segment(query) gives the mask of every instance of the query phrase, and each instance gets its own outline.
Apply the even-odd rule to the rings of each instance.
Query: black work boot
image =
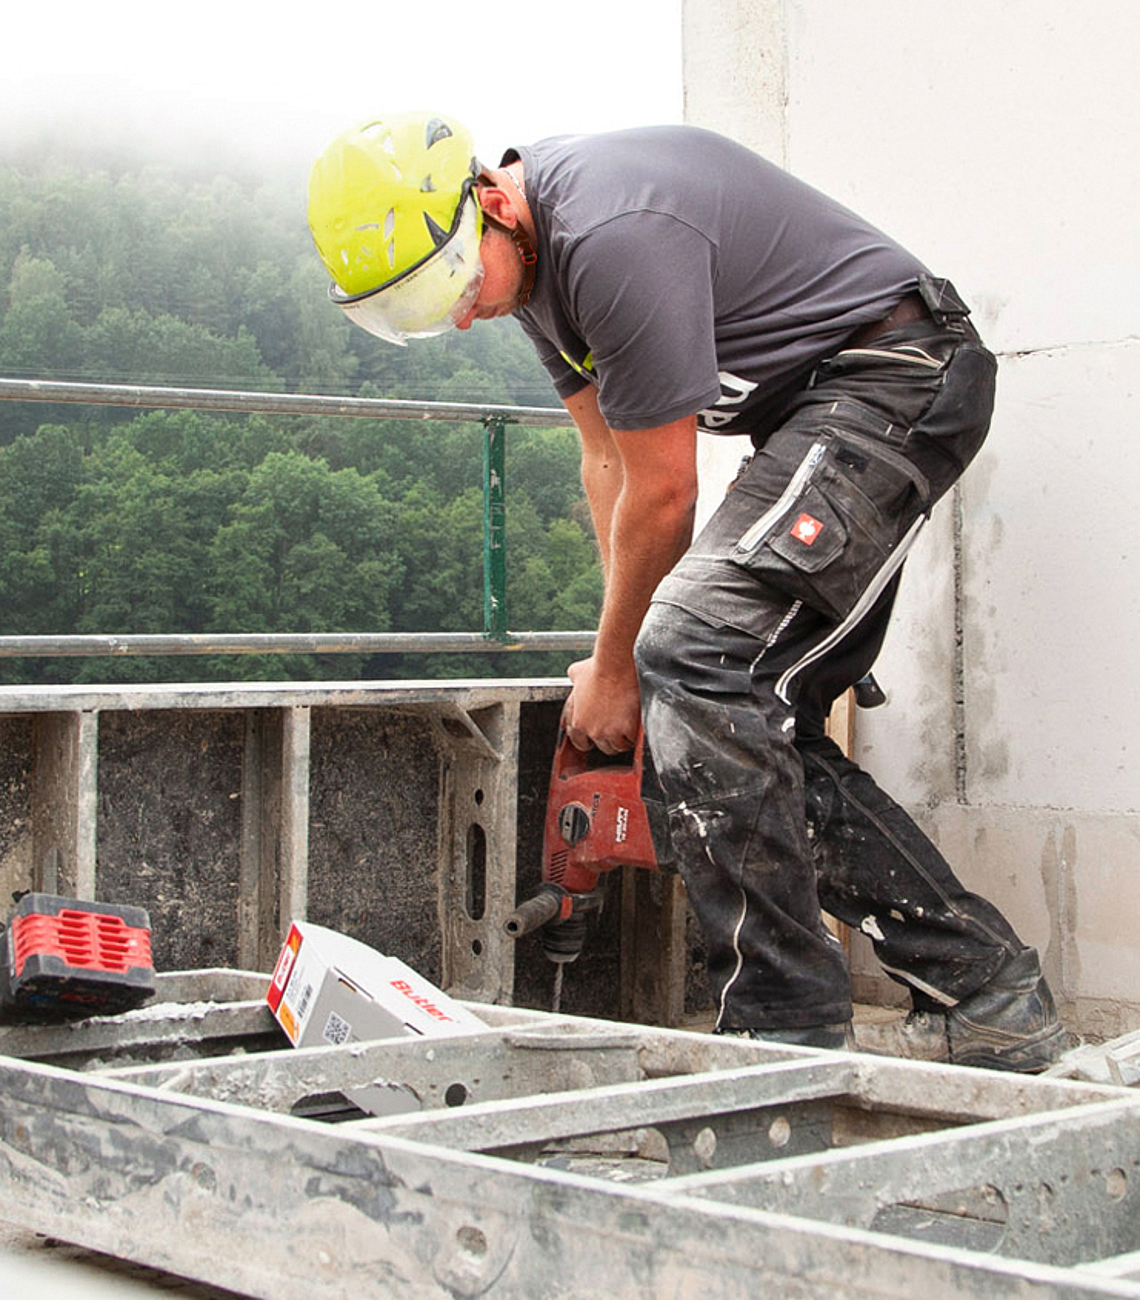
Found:
[[[1041,973],[1037,950],[1029,947],[1009,959],[982,989],[944,1012],[914,1011],[901,1023],[865,1026],[856,1033],[859,1049],[873,1053],[1024,1073],[1039,1073],[1055,1063],[1067,1048],[1068,1037],[1058,1018],[1052,995]]]
[[[1069,1040],[1059,1020],[1049,987],[1041,973],[1037,950],[1028,947],[1008,961],[982,989],[950,1010],[947,1017],[951,1063],[1036,1074],[1056,1062],[1066,1049]]]

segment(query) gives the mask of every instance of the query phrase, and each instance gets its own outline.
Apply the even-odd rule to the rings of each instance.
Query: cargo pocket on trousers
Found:
[[[909,441],[911,451],[929,473],[935,500],[943,495],[969,464],[982,446],[988,432],[994,400],[997,366],[996,358],[980,344],[966,343],[957,350],[948,365],[943,386],[923,416],[912,428]]]
[[[832,435],[814,445],[780,499],[744,533],[730,555],[733,562],[773,588],[798,599],[836,622],[843,620],[886,567],[909,526],[926,511],[928,492],[923,474],[897,453],[868,439],[845,433],[842,438]]]

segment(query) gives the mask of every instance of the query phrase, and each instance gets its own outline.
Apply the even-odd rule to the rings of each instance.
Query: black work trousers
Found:
[[[903,810],[823,734],[832,701],[869,671],[883,641],[904,557],[932,507],[972,459],[989,429],[996,365],[968,322],[910,324],[829,359],[790,401],[777,431],[762,445],[704,530],[656,592],[636,647],[647,741],[667,804],[673,848],[706,941],[709,975],[721,1030],[799,1028],[845,1021],[852,1015],[850,981],[842,950],[821,921],[821,908],[870,935],[883,968],[911,989],[916,1005],[952,1005],[979,989],[1022,944],[996,907],[966,890],[936,848]]]

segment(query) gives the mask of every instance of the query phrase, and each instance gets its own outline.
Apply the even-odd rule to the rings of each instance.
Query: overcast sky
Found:
[[[374,0],[309,4],[261,0],[198,0],[186,5],[161,5],[152,0],[56,0],[52,3],[12,6],[4,21],[5,63],[0,77],[0,145],[39,139],[46,128],[72,142],[106,144],[163,141],[210,155],[257,152],[304,167],[341,128],[378,111],[428,108],[455,115],[473,130],[480,156],[495,163],[503,147],[550,134],[682,120],[680,0],[574,0],[564,4],[524,3],[489,5],[473,0]]]

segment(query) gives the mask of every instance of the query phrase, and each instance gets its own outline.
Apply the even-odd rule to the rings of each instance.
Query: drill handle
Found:
[[[636,773],[639,781],[644,765],[644,730],[639,730],[638,737],[633,749],[609,755],[595,748],[583,751],[576,748],[570,741],[565,726],[560,726],[555,749],[554,774],[570,777],[601,768],[611,768],[628,770]]]

